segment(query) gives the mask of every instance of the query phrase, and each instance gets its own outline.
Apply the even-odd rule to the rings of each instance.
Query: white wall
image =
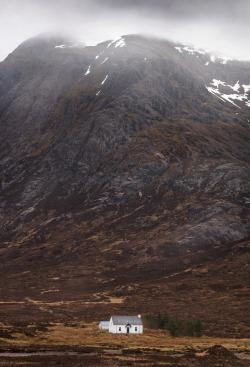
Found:
[[[100,322],[98,326],[99,329],[102,330],[109,330],[109,326],[108,325],[104,325]]]

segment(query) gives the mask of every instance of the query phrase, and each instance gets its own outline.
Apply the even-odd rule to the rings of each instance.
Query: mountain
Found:
[[[207,334],[216,335],[247,336],[245,320],[248,313],[249,269],[248,265],[249,233],[249,159],[250,63],[218,57],[205,51],[159,39],[132,35],[86,48],[81,42],[60,37],[43,35],[24,42],[0,64],[0,150],[1,180],[0,211],[1,239],[0,292],[1,296],[0,313],[7,320],[97,320],[115,313],[136,312],[144,313],[164,311],[184,317],[199,317],[204,321]]]

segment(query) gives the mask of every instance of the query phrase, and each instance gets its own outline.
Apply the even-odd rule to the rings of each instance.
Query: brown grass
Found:
[[[106,331],[99,331],[96,323],[71,326],[66,326],[62,324],[56,324],[48,328],[48,331],[40,332],[36,335],[32,337],[28,336],[19,332],[11,334],[16,338],[9,340],[0,337],[0,343],[5,346],[23,346],[36,345],[55,346],[64,345],[70,347],[78,346],[91,347],[104,347],[109,349],[116,348],[156,348],[165,351],[181,352],[189,348],[193,348],[197,350],[203,350],[217,344],[219,344],[232,351],[237,352],[244,351],[250,354],[250,339],[209,338],[205,336],[200,338],[184,337],[180,337],[174,338],[169,335],[168,331],[162,330],[153,330],[145,329],[142,335],[111,334]]]

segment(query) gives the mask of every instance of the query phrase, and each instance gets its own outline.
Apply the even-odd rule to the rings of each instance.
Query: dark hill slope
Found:
[[[206,319],[210,329],[215,321],[221,323],[223,332],[230,334],[226,326],[233,310],[222,301],[239,309],[240,320],[235,320],[234,334],[246,336],[246,329],[237,329],[247,312],[247,260],[249,172],[249,134],[250,64],[211,58],[210,55],[162,41],[127,35],[120,40],[85,48],[61,39],[41,37],[27,41],[0,64],[1,200],[1,272],[2,276],[1,295],[6,300],[22,300],[27,297],[42,300],[75,302],[71,312],[77,317],[93,318],[93,311],[97,318],[109,312],[135,312],[138,307],[143,312],[169,308],[190,317],[194,312]],[[110,297],[120,297],[124,303],[109,304]],[[58,311],[58,317],[66,317],[67,311],[63,308]],[[41,317],[32,308],[31,317]],[[235,296],[233,289],[239,289],[240,296]],[[204,273],[210,279],[203,284]],[[201,303],[200,309],[195,306],[199,298]],[[23,310],[31,305],[26,300]],[[10,287],[6,291],[6,279]],[[87,302],[93,302],[90,310]],[[174,295],[177,289],[179,298]]]

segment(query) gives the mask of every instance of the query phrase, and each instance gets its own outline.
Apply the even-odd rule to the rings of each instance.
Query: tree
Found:
[[[177,336],[179,335],[182,324],[180,320],[179,320],[177,316],[174,317],[169,320],[169,324],[168,328],[172,336]]]
[[[202,336],[203,326],[200,320],[201,319],[199,319],[195,321],[194,326],[195,335],[198,337],[201,337]]]
[[[166,328],[166,330],[168,325],[169,319],[169,315],[168,317],[167,313],[164,313],[163,320],[162,318],[163,328]]]
[[[150,315],[146,315],[146,324],[148,328],[152,329],[154,326],[154,316],[153,318],[152,314],[148,314]]]
[[[192,321],[187,321],[186,324],[185,331],[185,335],[189,336],[193,336],[191,337],[195,336],[195,323]]]

